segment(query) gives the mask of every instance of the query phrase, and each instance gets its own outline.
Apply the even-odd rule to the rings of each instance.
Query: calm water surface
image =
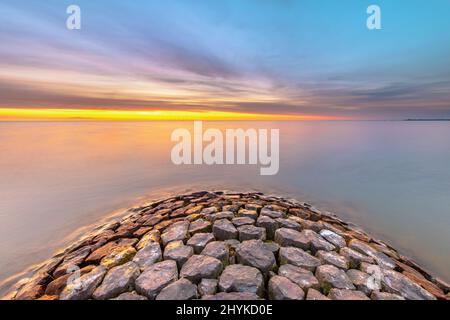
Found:
[[[192,128],[191,122],[102,123],[0,123],[0,281],[24,270],[27,266],[41,261],[79,235],[81,228],[95,223],[112,212],[133,205],[136,201],[169,193],[207,188],[250,189],[293,196],[334,212],[343,218],[355,222],[371,233],[389,242],[436,274],[450,281],[450,122],[208,122],[203,125],[219,128],[280,128],[280,172],[277,176],[261,177],[257,166],[174,166],[170,160],[170,135],[173,129],[181,127]]]

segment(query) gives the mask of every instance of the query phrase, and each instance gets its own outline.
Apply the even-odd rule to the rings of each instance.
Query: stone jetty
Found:
[[[254,300],[258,299],[287,300],[450,300],[449,285],[431,275],[418,265],[382,241],[375,239],[356,226],[343,221],[333,214],[321,211],[304,202],[252,192],[202,191],[158,200],[129,210],[124,218],[99,227],[42,264],[32,276],[17,283],[4,299],[27,300],[184,300],[193,299],[216,300]]]

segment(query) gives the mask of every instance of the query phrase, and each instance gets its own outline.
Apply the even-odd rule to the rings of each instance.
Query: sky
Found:
[[[450,0],[370,0],[307,0],[169,0],[165,1],[69,0],[0,0],[0,120],[32,117],[40,112],[49,117],[74,117],[107,115],[115,112],[118,117],[136,116],[151,117],[156,113],[172,112],[178,118],[198,113],[226,115],[241,114],[316,119],[369,119],[450,118]],[[370,30],[366,27],[367,7],[376,3],[381,9],[382,30]],[[81,30],[66,29],[67,7],[76,3],[81,9]]]

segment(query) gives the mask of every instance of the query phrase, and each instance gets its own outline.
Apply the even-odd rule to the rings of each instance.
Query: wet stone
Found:
[[[213,241],[206,245],[206,247],[202,250],[201,255],[203,255],[213,257],[221,261],[223,265],[227,265],[229,260],[229,249],[225,242],[219,241]]]
[[[349,264],[348,259],[344,257],[333,251],[332,252],[324,251],[323,252],[322,250],[317,252],[316,256],[319,258],[322,263],[322,264],[326,264],[333,265],[339,268],[347,270],[349,268]]]
[[[354,239],[349,242],[349,248],[373,258],[377,263],[379,265],[383,268],[392,269],[396,267],[396,265],[394,261],[385,254],[381,252],[378,251],[368,244],[362,241],[355,239]]]
[[[319,282],[324,292],[329,292],[332,288],[343,289],[355,289],[353,284],[344,271],[334,266],[330,265],[322,265],[317,268],[315,275]]]
[[[367,256],[355,251],[355,250],[351,249],[347,247],[343,247],[345,248],[340,249],[339,254],[347,258],[349,262],[349,267],[355,269],[359,268],[362,262],[370,263],[374,262],[373,258]]]
[[[382,270],[383,275],[381,279],[383,289],[387,292],[396,294],[401,296],[408,300],[436,300],[436,298],[427,291],[418,285],[402,274],[392,270]]]
[[[320,266],[320,261],[316,258],[301,249],[293,247],[281,247],[279,253],[279,259],[281,265],[287,264],[291,264],[295,266],[303,268],[313,272],[316,268],[316,267]]]
[[[62,291],[66,286],[68,281],[73,275],[73,273],[68,273],[54,280],[47,285],[45,292],[46,295],[53,296],[59,296]],[[80,275],[83,275],[92,271],[92,270],[96,267],[91,265],[85,267],[80,270]]]
[[[260,240],[249,240],[241,243],[239,247],[236,252],[238,261],[241,264],[254,267],[260,270],[265,275],[276,267],[276,261],[274,256],[272,252],[268,250],[264,243]]]
[[[265,228],[266,230],[267,239],[273,240],[274,238],[275,232],[278,228],[278,222],[271,218],[266,216],[260,216],[256,222],[256,226]]]
[[[239,239],[240,241],[253,240],[259,240],[257,239],[264,241],[266,240],[266,232],[265,228],[253,226],[254,225],[245,225],[238,228],[239,235]]]
[[[357,289],[367,295],[371,295],[369,294],[374,290],[379,290],[381,289],[378,285],[376,281],[372,281],[369,274],[363,272],[359,270],[353,269],[351,269],[347,271],[347,275]]]
[[[193,247],[185,245],[184,244],[180,239],[179,241],[175,241],[170,243],[165,247],[164,252],[164,260],[172,260],[177,262],[177,264],[178,268],[182,268],[181,267],[194,253],[194,251]]]
[[[201,296],[210,295],[212,295],[216,294],[217,291],[218,281],[217,279],[202,279],[198,285],[198,291]]]
[[[65,287],[60,296],[60,300],[85,300],[90,299],[96,288],[102,281],[107,271],[107,268],[103,266],[99,266],[94,269],[90,272],[86,274],[81,276],[78,281],[74,281],[70,283]]]
[[[143,270],[152,265],[155,263],[160,262],[162,259],[162,253],[161,248],[159,243],[155,242],[149,242],[147,245],[137,252],[132,261],[136,263],[140,268],[142,270]]]
[[[230,221],[225,219],[220,219],[222,220],[217,220],[214,222],[213,229],[213,233],[216,239],[221,240],[233,239],[237,239],[238,235],[238,231]]]
[[[239,227],[246,225],[251,225],[255,224],[255,220],[251,218],[247,217],[235,217],[237,218],[233,218],[232,221],[233,225],[238,228]]]
[[[346,242],[344,238],[336,233],[332,231],[324,229],[322,230],[321,230],[319,234],[326,240],[332,244],[336,247],[340,249],[346,246]]]
[[[222,270],[223,266],[221,261],[213,257],[208,256],[204,255],[194,255],[184,264],[180,272],[180,277],[186,278],[194,283],[199,283],[202,278],[217,278]]]
[[[287,278],[280,276],[274,276],[269,280],[268,289],[269,295],[269,299],[274,300],[303,300],[305,295],[302,289],[297,285],[291,281]]]
[[[319,289],[320,287],[319,282],[312,272],[308,270],[288,264],[280,266],[278,273],[279,275],[287,278],[296,284],[304,290],[311,288]]]
[[[191,223],[189,229],[189,233],[191,236],[197,233],[207,233],[211,232],[212,228],[212,227],[210,222],[203,219],[199,219],[192,222]]]
[[[187,300],[196,299],[198,296],[197,290],[197,286],[186,279],[180,279],[175,282],[170,284],[161,291],[156,298],[156,300]]]
[[[189,222],[185,221],[181,221],[176,223],[175,223],[168,228],[161,236],[161,239],[164,246],[166,246],[169,242],[176,241],[180,240],[183,241],[187,239],[189,226]]]
[[[97,300],[104,300],[113,298],[120,294],[133,289],[135,280],[140,274],[139,266],[133,262],[128,262],[128,263],[115,267],[108,271],[108,272],[104,278],[102,284],[95,290],[93,294],[93,298]]]
[[[260,271],[257,268],[236,264],[226,267],[219,279],[219,290],[226,292],[247,292],[254,293],[262,297],[264,290],[264,284],[263,277]]]
[[[200,254],[207,244],[215,240],[214,235],[211,233],[197,233],[189,239],[187,243],[187,245],[192,246],[196,254]]]
[[[328,297],[333,300],[371,300],[362,292],[353,290],[341,289],[333,289],[335,288],[331,289],[329,294]]]
[[[178,278],[178,272],[176,262],[169,260],[164,261],[156,263],[147,268],[136,280],[135,285],[136,290],[139,294],[143,295],[152,300],[157,296],[162,289],[171,283],[176,281]]]

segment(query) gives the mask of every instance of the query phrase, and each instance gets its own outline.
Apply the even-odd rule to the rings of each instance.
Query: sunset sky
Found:
[[[246,0],[119,1],[113,0],[49,0],[43,1],[1,0],[0,8],[0,120],[31,119],[81,119],[85,118],[106,119],[165,118],[195,118],[200,111],[204,118],[245,119],[251,118],[360,119],[450,118],[450,0],[412,1],[348,0],[344,1]],[[382,30],[371,31],[366,28],[366,10],[369,4],[378,4],[382,11]],[[66,29],[66,7],[71,4],[80,5],[82,12],[82,30]]]

